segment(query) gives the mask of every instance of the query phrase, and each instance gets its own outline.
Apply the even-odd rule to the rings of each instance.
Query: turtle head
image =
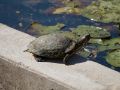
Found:
[[[81,48],[85,45],[87,44],[90,39],[90,34],[86,34],[88,35],[85,35],[79,38],[81,39],[78,39],[76,45],[76,49],[80,49]]]

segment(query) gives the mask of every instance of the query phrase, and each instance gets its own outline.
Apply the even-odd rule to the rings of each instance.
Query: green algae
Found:
[[[61,2],[65,5],[63,6],[72,7],[80,7],[81,5],[81,3],[77,1],[73,0],[63,0],[63,2]]]
[[[120,25],[120,0],[108,0],[110,1],[106,0],[100,0],[96,1],[95,3],[95,1],[90,5],[82,10],[81,14],[82,12],[82,16],[83,15],[94,20],[106,23],[113,22],[116,24]]]
[[[91,26],[83,25],[81,25],[79,26],[73,30],[72,31],[72,32],[77,34],[80,35],[91,34],[89,35],[93,38],[97,38],[100,39],[101,38],[105,38],[110,37],[110,33],[105,29],[99,27]]]
[[[99,44],[98,47],[98,51],[100,52],[101,51],[112,50],[116,49],[120,49],[120,38],[119,37],[117,38],[110,39],[102,40],[102,43],[96,43]]]
[[[57,32],[61,30],[61,28],[65,26],[65,25],[61,23],[57,23],[56,25],[52,26],[46,26],[35,22],[33,23],[32,23],[30,27],[28,28],[30,28],[29,31],[31,33],[33,33],[37,36],[39,36],[51,33]]]
[[[54,10],[53,13],[54,14],[63,14],[61,13],[70,14],[80,14],[81,13],[81,9],[79,8],[80,4],[80,1],[79,3],[73,0],[74,1],[67,0],[63,0],[62,3],[64,6],[63,7],[59,7]]]
[[[83,10],[83,15],[88,16],[86,17],[92,18],[98,21],[109,22],[120,22],[120,0],[108,0],[110,1],[104,0],[99,0],[96,2],[94,2]]]
[[[103,45],[98,44],[97,48],[98,52],[107,51],[111,50],[120,49],[120,46],[112,45],[107,45],[109,46]]]
[[[67,7],[61,7],[54,10],[56,11],[53,11],[53,14],[60,14],[64,13],[69,14],[80,14],[80,10],[81,11],[79,8]]]
[[[116,67],[120,67],[120,49],[117,50],[109,51],[106,57],[105,57],[107,62],[113,66]]]
[[[75,41],[76,41],[81,37],[76,34],[68,31],[67,31],[62,31],[61,34]]]
[[[120,47],[120,37],[116,38],[114,38],[109,40],[105,40],[103,41],[103,45],[119,45]]]
[[[101,39],[92,39],[92,37],[89,41],[89,43],[94,43],[99,44],[103,44],[103,40]]]

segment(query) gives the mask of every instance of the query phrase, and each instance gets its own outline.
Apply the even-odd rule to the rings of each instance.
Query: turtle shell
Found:
[[[71,40],[71,39],[64,36],[58,33],[53,33],[55,34],[50,34],[41,36],[38,38],[37,38],[31,42],[28,46],[28,52],[30,52],[34,54],[35,55],[42,56],[40,57],[55,58],[62,58],[66,55],[66,51],[70,52],[74,47],[74,45],[71,49],[71,45],[73,45],[73,40]]]

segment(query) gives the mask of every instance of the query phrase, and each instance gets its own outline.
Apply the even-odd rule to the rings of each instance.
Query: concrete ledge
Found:
[[[63,64],[58,63],[42,62],[39,63],[35,61],[33,56],[29,53],[22,51],[26,50],[28,44],[35,38],[31,36],[21,32],[2,24],[0,24],[0,86],[4,88],[3,90],[120,90],[120,73],[117,72],[101,65],[91,61],[81,62],[83,63],[78,63],[74,65],[66,66]],[[72,59],[77,61],[77,58]]]

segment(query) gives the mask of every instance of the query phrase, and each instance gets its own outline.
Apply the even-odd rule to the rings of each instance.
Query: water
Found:
[[[0,23],[2,23],[7,24],[7,25],[19,30],[27,33],[27,29],[29,25],[33,22],[38,22],[44,25],[54,25],[59,22],[60,23],[64,23],[68,28],[71,27],[75,27],[79,25],[85,24],[86,25],[93,25],[103,27],[107,27],[109,26],[111,30],[112,38],[118,37],[119,36],[117,32],[113,31],[113,28],[115,29],[112,24],[107,24],[94,21],[92,21],[89,19],[83,16],[79,15],[67,14],[63,14],[55,15],[51,14],[52,9],[60,5],[59,4],[57,1],[58,0],[0,0]],[[99,63],[108,67],[112,67],[102,58],[106,53],[107,52],[101,52],[98,54],[97,61],[95,62]],[[94,0],[80,0],[82,1],[82,5],[83,7],[87,5],[92,1]],[[116,68],[117,71],[120,71],[120,68]],[[110,27],[111,25],[112,27]]]
[[[56,7],[56,5],[47,1],[48,0],[37,0],[37,4],[36,1],[32,0],[0,0],[0,22],[8,25],[19,30],[24,31],[25,31],[25,28],[29,25],[30,25],[32,21],[36,21],[44,25],[53,25],[59,22],[66,24],[66,25],[71,27],[76,26],[82,24],[86,24],[91,25],[95,24],[95,23],[84,17],[79,15],[78,16],[76,15],[68,15],[62,14],[58,15],[54,15],[50,13],[47,13],[51,7]],[[19,25],[19,23],[22,23],[23,25],[21,28]],[[18,11],[21,13],[16,13]]]

